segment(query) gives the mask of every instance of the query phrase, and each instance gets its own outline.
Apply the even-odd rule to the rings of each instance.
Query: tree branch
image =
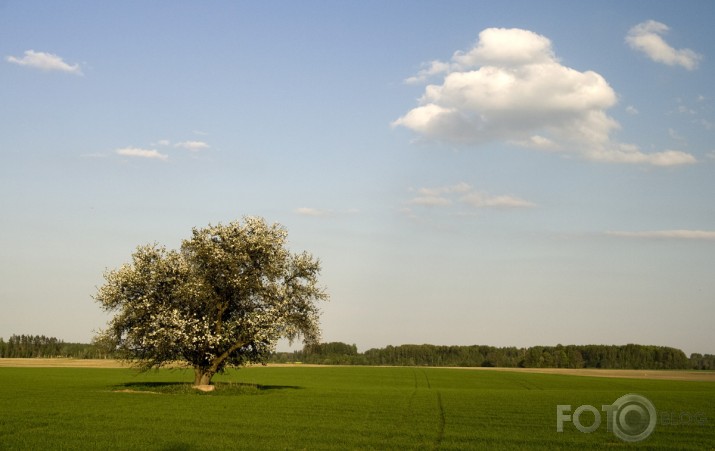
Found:
[[[213,361],[209,370],[215,373],[218,369],[221,363],[229,357],[231,353],[244,346],[248,343],[246,342],[237,342],[224,352],[220,355],[216,357]]]

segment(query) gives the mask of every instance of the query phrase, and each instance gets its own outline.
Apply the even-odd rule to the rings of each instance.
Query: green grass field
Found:
[[[219,389],[211,393],[198,393],[187,386],[193,375],[186,370],[165,370],[141,374],[125,369],[65,368],[0,368],[0,449],[153,449],[158,450],[273,449],[599,449],[715,449],[715,383],[603,378],[499,371],[474,371],[457,369],[349,367],[253,367],[229,372],[214,379]],[[640,443],[625,443],[606,430],[605,418],[600,428],[589,435],[578,431],[571,423],[565,423],[563,433],[556,432],[556,406],[591,404],[598,409],[627,393],[639,393],[652,401],[661,417],[652,435]],[[580,418],[585,425],[592,424],[593,414],[585,414]]]

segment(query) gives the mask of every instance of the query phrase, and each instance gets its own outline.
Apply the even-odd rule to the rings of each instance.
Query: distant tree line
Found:
[[[47,337],[43,335],[26,335],[13,335],[6,341],[0,336],[0,358],[54,358],[58,357],[86,359],[111,358],[113,357],[104,347],[97,343],[88,344],[82,343],[68,343],[54,337]]]
[[[526,348],[486,346],[482,345],[464,346],[405,345],[371,349],[359,354],[356,346],[338,342],[307,345],[300,351],[275,353],[269,362],[278,363],[299,362],[313,364],[424,366],[557,368],[649,369],[696,369],[715,370],[715,355],[707,354],[692,354],[689,359],[683,351],[669,347],[631,344],[623,345],[575,345],[537,346]]]
[[[622,345],[577,345],[535,346],[527,348],[507,347],[497,347],[482,345],[463,346],[411,345],[390,346],[370,349],[362,353],[358,352],[357,345],[338,342],[308,344],[300,351],[272,353],[269,363],[293,363],[298,362],[310,364],[341,365],[441,366],[446,367],[513,367],[536,368],[592,368],[615,369],[684,369],[715,370],[715,355],[694,353],[688,358],[683,351],[670,347],[632,344]],[[0,337],[0,358],[48,358],[57,357],[87,359],[116,358],[102,342],[84,343],[67,343],[54,337],[47,337],[43,335],[13,335],[6,341]]]
[[[691,364],[693,369],[708,370],[715,370],[715,355],[707,354],[692,353],[690,357]]]

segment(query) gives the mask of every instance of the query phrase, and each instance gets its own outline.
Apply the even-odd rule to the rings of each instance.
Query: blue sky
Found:
[[[258,215],[287,227],[293,251],[309,250],[323,262],[323,281],[332,297],[322,316],[323,340],[356,343],[360,349],[407,343],[519,346],[592,343],[672,345],[689,352],[714,352],[715,234],[715,75],[714,2],[459,2],[57,2],[5,1],[0,2],[0,248],[0,337],[16,333],[45,334],[71,341],[88,341],[108,319],[91,299],[105,270],[126,262],[137,245],[155,241],[176,248],[193,227]]]

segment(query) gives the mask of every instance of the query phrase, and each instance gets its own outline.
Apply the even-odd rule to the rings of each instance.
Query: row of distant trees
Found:
[[[694,353],[688,358],[683,351],[671,347],[630,344],[621,346],[611,345],[575,345],[537,346],[526,348],[482,346],[458,346],[414,345],[388,346],[384,348],[370,349],[360,354],[356,346],[339,342],[306,345],[303,350],[290,353],[275,353],[269,361],[277,363],[298,362],[316,364],[359,365],[437,366],[472,367],[576,368],[643,369],[715,369],[715,355]]]
[[[104,358],[112,358],[111,354],[100,346],[95,344],[75,343],[68,343],[54,337],[47,337],[43,335],[26,335],[13,335],[6,341],[0,337],[0,358],[53,358],[57,357],[87,359]]]
[[[482,345],[464,346],[404,345],[370,349],[362,353],[358,352],[357,345],[338,342],[307,345],[301,351],[273,353],[269,359],[270,363],[286,363],[299,362],[313,364],[348,365],[444,366],[461,367],[495,367],[641,369],[692,369],[715,370],[715,355],[694,353],[688,358],[682,350],[669,347],[631,344],[619,346],[613,345],[575,345],[537,346],[526,348],[486,346]],[[99,343],[67,343],[54,337],[47,337],[43,335],[13,335],[6,341],[0,337],[0,358],[46,358],[59,357],[84,359],[97,358],[111,358],[115,356]]]

